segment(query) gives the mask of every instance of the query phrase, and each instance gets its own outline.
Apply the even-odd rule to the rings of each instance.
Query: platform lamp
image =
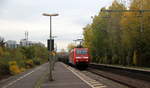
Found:
[[[52,61],[52,55],[51,54],[53,50],[52,49],[53,46],[51,45],[53,45],[52,42],[53,41],[52,36],[52,16],[58,16],[60,14],[53,14],[43,13],[43,16],[49,16],[50,18],[50,43],[48,43],[50,47],[49,48],[49,80],[52,81],[53,81],[52,74],[52,66],[53,68],[52,64],[53,66]]]

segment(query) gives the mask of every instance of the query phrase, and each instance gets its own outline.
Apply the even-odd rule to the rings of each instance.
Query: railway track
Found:
[[[95,74],[106,78],[117,82],[127,86],[130,88],[150,88],[150,71],[143,70],[133,69],[119,67],[106,65],[92,64],[90,64],[88,69],[86,70]]]

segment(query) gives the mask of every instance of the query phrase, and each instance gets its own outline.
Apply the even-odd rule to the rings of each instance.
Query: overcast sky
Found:
[[[78,38],[82,38],[83,27],[84,27],[92,21],[91,16],[97,15],[101,8],[105,6],[109,6],[112,2],[114,0],[0,0],[0,36],[4,37],[6,41],[7,40],[14,40],[19,41],[19,40],[24,38],[24,32],[27,31],[29,32],[29,40],[34,41],[40,41],[46,44],[46,39],[48,39],[49,33],[49,17],[42,16],[42,13],[57,13],[61,14],[57,17],[53,17],[52,20],[52,31],[54,36],[57,36],[56,41],[57,45],[59,49],[64,48],[66,48],[67,44]]]

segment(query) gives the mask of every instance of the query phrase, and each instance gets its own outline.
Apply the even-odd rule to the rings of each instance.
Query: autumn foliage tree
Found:
[[[73,43],[70,43],[67,47],[67,48],[69,52],[74,48],[77,46]],[[64,49],[64,51],[65,51],[65,50]]]
[[[84,46],[89,48],[91,56],[92,56],[92,61],[99,63],[112,64],[128,65],[143,66],[150,66],[150,36],[149,38],[150,32],[150,27],[149,22],[150,16],[150,12],[142,12],[144,13],[136,12],[117,12],[113,13],[103,12],[100,11],[98,15],[93,18],[93,22],[82,29],[85,31],[83,32],[84,38]],[[112,3],[113,4],[106,9],[109,10],[137,10],[144,9],[149,10],[150,8],[148,4],[150,1],[148,0],[134,0],[130,3],[129,7],[127,7],[123,4],[116,1],[116,0]],[[104,10],[107,8],[101,8]]]

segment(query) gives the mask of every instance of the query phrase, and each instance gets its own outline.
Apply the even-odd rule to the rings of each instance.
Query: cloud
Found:
[[[49,17],[42,16],[42,13],[46,12],[49,13],[58,13],[61,14],[57,17],[53,17],[52,20],[52,29],[53,35],[58,36],[56,39],[57,43],[60,47],[61,48],[65,48],[67,44],[73,40],[78,38],[82,38],[82,32],[83,32],[82,28],[86,25],[91,22],[91,16],[92,16],[99,13],[100,8],[108,5],[113,1],[111,0],[0,0],[0,25],[1,23],[0,30],[0,36],[2,36],[9,40],[17,40],[17,41],[23,38],[24,38],[24,33],[26,30],[29,31],[29,39],[33,41],[41,41],[46,44],[46,39],[48,39],[49,35]]]
[[[0,0],[0,7],[2,7],[5,3],[6,2],[9,0]]]

